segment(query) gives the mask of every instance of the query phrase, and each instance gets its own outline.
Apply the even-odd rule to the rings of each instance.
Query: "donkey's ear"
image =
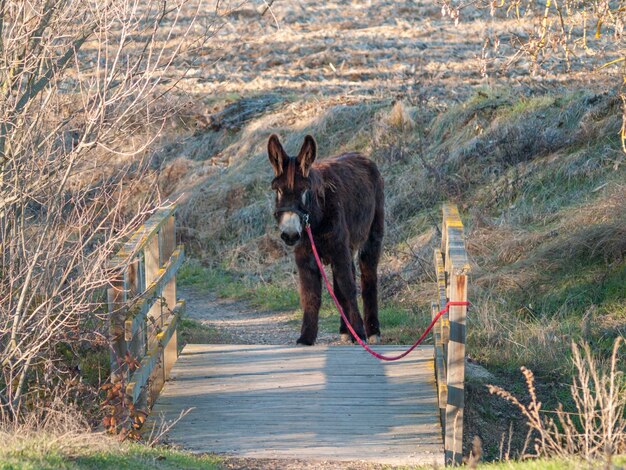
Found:
[[[297,161],[300,168],[304,177],[307,177],[311,166],[313,163],[316,157],[317,148],[316,143],[313,137],[308,135],[304,138],[304,142],[297,157]]]
[[[283,172],[284,168],[284,164],[288,157],[281,144],[277,135],[276,134],[272,134],[269,139],[268,144],[268,157],[271,164],[274,170],[276,176],[280,176]]]

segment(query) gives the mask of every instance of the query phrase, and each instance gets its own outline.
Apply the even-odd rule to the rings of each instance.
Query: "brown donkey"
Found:
[[[275,213],[282,239],[288,246],[295,246],[294,253],[300,281],[300,301],[304,313],[299,344],[313,345],[318,334],[318,316],[321,303],[321,275],[314,258],[309,240],[304,230],[306,223],[310,224],[316,246],[323,263],[331,266],[334,284],[334,291],[352,326],[360,337],[374,343],[380,340],[377,297],[377,268],[381,251],[384,232],[384,205],[383,180],[375,164],[358,153],[348,153],[313,164],[316,157],[316,143],[312,136],[307,135],[297,157],[288,157],[276,135],[271,135],[268,144],[268,155],[275,174],[271,187],[276,193]],[[354,259],[357,252],[361,274],[361,284],[364,314],[364,323],[358,309]],[[349,331],[341,319],[340,333],[342,340],[348,340]]]

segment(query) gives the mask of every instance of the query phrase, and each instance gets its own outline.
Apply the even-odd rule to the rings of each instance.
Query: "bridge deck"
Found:
[[[299,347],[256,345],[187,345],[173,369],[171,381],[167,383],[153,410],[153,417],[164,415],[167,420],[176,418],[183,409],[195,408],[169,432],[169,440],[193,451],[225,453],[241,457],[351,461],[355,460],[394,464],[444,463],[443,448],[434,379],[432,347],[420,347],[401,361],[386,363],[373,358],[360,348],[351,346],[329,346]],[[398,346],[384,346],[376,349],[389,353],[403,349]]]

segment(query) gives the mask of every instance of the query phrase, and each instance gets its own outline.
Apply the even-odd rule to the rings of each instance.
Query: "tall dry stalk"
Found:
[[[617,367],[624,341],[622,337],[615,341],[609,364],[604,364],[594,356],[588,344],[572,345],[573,356],[572,360],[577,373],[570,388],[571,396],[576,408],[577,412],[566,412],[561,405],[554,413],[555,418],[543,412],[535,390],[533,371],[522,368],[530,398],[529,404],[525,404],[509,392],[500,387],[489,385],[489,391],[505,399],[518,407],[526,419],[529,429],[533,432],[535,456],[558,456],[562,457],[581,456],[587,460],[603,459],[626,451],[626,380],[623,373]]]
[[[64,359],[89,353],[91,347],[108,344],[102,294],[110,279],[105,262],[123,239],[160,203],[157,191],[149,191],[144,157],[167,116],[159,100],[167,90],[163,80],[177,80],[185,70],[173,67],[186,48],[194,46],[189,36],[203,7],[203,0],[49,0],[34,2],[27,0],[0,0],[0,365],[0,419],[20,420],[34,410],[45,408],[55,396],[77,401],[85,393],[80,372]]]
[[[543,0],[539,2],[522,2],[518,0],[481,0],[475,1],[437,0],[442,6],[442,13],[458,24],[464,9],[475,8],[487,11],[492,19],[490,34],[499,40],[488,38],[493,44],[493,64],[500,58],[507,69],[517,62],[533,74],[537,74],[543,69],[557,68],[567,73],[574,68],[595,67],[606,63],[619,64],[626,56],[626,49],[624,45],[624,29],[626,22],[626,0],[613,1],[605,0]],[[511,49],[506,52],[499,47],[500,39],[509,43]]]
[[[490,26],[485,28],[483,43],[479,64],[481,76],[509,72],[513,69],[527,72],[533,76],[550,73],[558,74],[583,71],[592,75],[599,72],[604,75],[610,73],[617,77],[616,87],[620,96],[625,100],[623,89],[626,82],[626,0],[543,0],[539,2],[523,2],[516,0],[436,0],[442,7],[442,14],[458,24],[465,9],[473,8],[488,11],[491,18]],[[621,132],[622,148],[626,154],[626,103],[623,115],[624,125]]]

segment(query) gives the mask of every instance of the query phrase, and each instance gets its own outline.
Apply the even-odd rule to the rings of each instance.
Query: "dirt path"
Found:
[[[274,459],[258,459],[236,458],[229,458],[224,463],[224,468],[231,470],[299,470],[301,469],[310,470],[380,470],[394,468],[388,465],[382,465],[363,462],[347,462],[325,461],[292,460]]]
[[[294,344],[299,335],[300,319],[291,311],[270,311],[256,309],[244,302],[235,300],[218,298],[215,294],[206,291],[202,292],[189,288],[181,289],[179,296],[187,301],[187,317],[216,329],[227,342],[237,344],[266,344],[279,345]],[[338,333],[334,335],[319,333],[317,344],[338,344]]]

